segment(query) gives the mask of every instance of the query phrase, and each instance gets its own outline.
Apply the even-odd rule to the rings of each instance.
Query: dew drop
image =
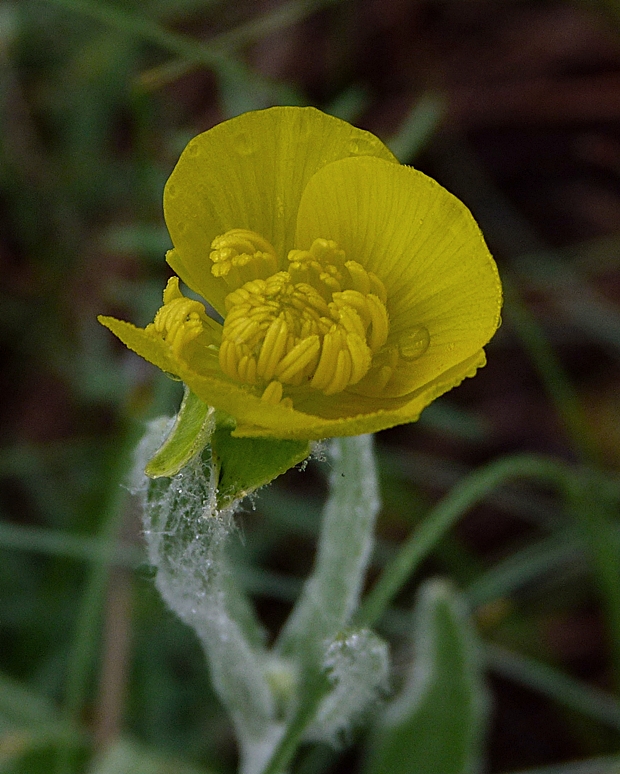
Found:
[[[357,138],[353,139],[349,142],[349,152],[353,155],[364,155],[368,154],[372,152],[372,143],[362,136]]]
[[[246,156],[252,154],[256,148],[252,139],[246,132],[239,132],[233,139],[233,144],[236,150],[241,154]]]
[[[198,156],[200,153],[200,148],[198,144],[199,143],[193,143],[188,146],[187,151],[188,154],[194,157]]]
[[[420,325],[412,329],[401,336],[398,343],[399,356],[406,361],[414,361],[426,353],[430,343],[430,335],[428,329],[424,326]]]

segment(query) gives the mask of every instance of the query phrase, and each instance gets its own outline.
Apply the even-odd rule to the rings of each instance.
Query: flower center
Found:
[[[293,387],[306,385],[330,396],[358,383],[369,372],[374,355],[386,344],[389,328],[385,289],[381,280],[355,261],[346,261],[344,252],[332,241],[316,238],[309,250],[291,250],[288,256],[289,270],[277,272],[276,252],[259,234],[245,230],[234,230],[216,238],[212,244],[212,274],[223,278],[231,289],[225,301],[226,313],[219,352],[219,362],[223,372],[233,379],[252,385],[264,385],[263,399],[272,403],[281,402],[284,384]]]

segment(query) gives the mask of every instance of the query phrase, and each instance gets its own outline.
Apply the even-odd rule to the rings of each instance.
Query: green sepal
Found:
[[[222,507],[237,499],[241,498],[271,481],[308,457],[311,449],[309,441],[283,440],[270,438],[248,437],[237,438],[230,435],[233,428],[229,423],[218,423],[211,438],[211,451],[213,463],[219,467],[218,505]]]
[[[162,445],[146,465],[145,472],[150,478],[169,477],[175,475],[194,457],[201,452],[209,442],[214,423],[214,410],[197,397],[186,387],[184,396],[172,430]]]
[[[430,580],[421,588],[415,611],[416,619],[413,668],[401,693],[389,704],[373,734],[365,774],[475,774],[481,770],[484,733],[488,707],[487,695],[482,675],[478,644],[464,604],[450,584],[441,580]]]
[[[268,483],[306,458],[310,452],[310,441],[304,441],[254,437],[248,438],[234,438],[231,434],[235,427],[235,422],[228,414],[212,409],[186,387],[184,397],[173,427],[165,441],[146,466],[145,473],[151,478],[170,477],[175,475],[197,455],[202,453],[204,464],[217,468],[218,491],[217,496],[218,507],[224,507]]]

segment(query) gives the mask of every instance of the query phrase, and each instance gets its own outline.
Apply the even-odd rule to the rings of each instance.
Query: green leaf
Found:
[[[365,774],[473,774],[481,769],[483,734],[487,708],[486,694],[482,678],[474,632],[460,598],[447,582],[434,580],[426,583],[421,589],[416,607],[416,625],[414,635],[415,661],[402,692],[388,707],[372,738]]]
[[[146,465],[145,472],[150,478],[172,477],[178,473],[197,455],[203,453],[203,462],[217,471],[218,507],[224,507],[266,484],[306,458],[310,452],[310,442],[267,438],[233,438],[234,421],[228,415],[215,411],[186,388],[184,397],[173,427],[165,441]]]
[[[195,456],[202,451],[208,442],[213,428],[213,420],[214,410],[197,397],[186,387],[184,397],[173,427],[167,439],[147,464],[145,470],[146,475],[152,478],[167,477],[175,475]]]
[[[268,438],[236,438],[231,435],[231,427],[227,425],[218,425],[212,435],[211,444],[213,461],[219,468],[218,505],[223,506],[246,495],[269,482],[306,458],[310,452],[310,445],[309,441],[283,440]]]

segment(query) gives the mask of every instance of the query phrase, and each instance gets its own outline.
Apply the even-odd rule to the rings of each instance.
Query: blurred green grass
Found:
[[[157,308],[167,272],[163,256],[169,244],[161,213],[162,186],[186,140],[221,119],[272,104],[312,104],[378,132],[405,163],[414,161],[464,199],[481,223],[508,285],[504,329],[489,348],[489,366],[471,383],[427,410],[419,424],[381,434],[378,445],[385,500],[373,572],[392,567],[407,536],[435,512],[439,496],[474,479],[479,466],[510,454],[542,452],[584,485],[569,503],[542,484],[518,482],[491,490],[459,528],[440,538],[379,624],[398,652],[410,628],[409,611],[419,579],[438,572],[465,589],[486,641],[498,709],[489,749],[492,773],[529,767],[568,774],[572,768],[540,768],[579,758],[594,760],[583,771],[614,771],[619,738],[620,600],[618,333],[620,329],[617,208],[593,221],[588,215],[617,180],[617,133],[610,120],[539,121],[536,138],[515,117],[498,129],[492,112],[473,129],[455,108],[461,83],[445,71],[474,70],[478,50],[508,82],[517,76],[498,52],[475,37],[489,31],[531,44],[522,86],[549,72],[526,22],[532,14],[585,31],[602,28],[607,60],[568,48],[566,73],[620,72],[618,31],[597,14],[564,4],[482,3],[465,11],[456,4],[308,0],[267,4],[216,0],[157,0],[119,4],[84,0],[6,0],[0,4],[0,215],[2,391],[0,456],[0,771],[28,774],[53,771],[61,747],[68,770],[91,772],[233,772],[236,758],[230,727],[212,691],[198,644],[160,602],[142,557],[138,518],[123,484],[137,430],[148,416],[174,412],[181,398],[178,386],[119,348],[95,321],[97,313],[112,313],[144,325]],[[310,565],[324,488],[319,464],[304,473],[292,472],[248,505],[234,550],[235,566],[274,634]],[[538,213],[540,177],[524,181],[504,158],[515,137],[548,148],[545,132],[569,144],[598,136],[600,152],[571,174],[591,186],[575,211],[568,184],[557,191],[554,206],[572,226],[564,232]],[[318,750],[298,762],[299,771],[349,771],[352,759]],[[550,163],[544,178],[563,186],[570,164],[559,174]]]

